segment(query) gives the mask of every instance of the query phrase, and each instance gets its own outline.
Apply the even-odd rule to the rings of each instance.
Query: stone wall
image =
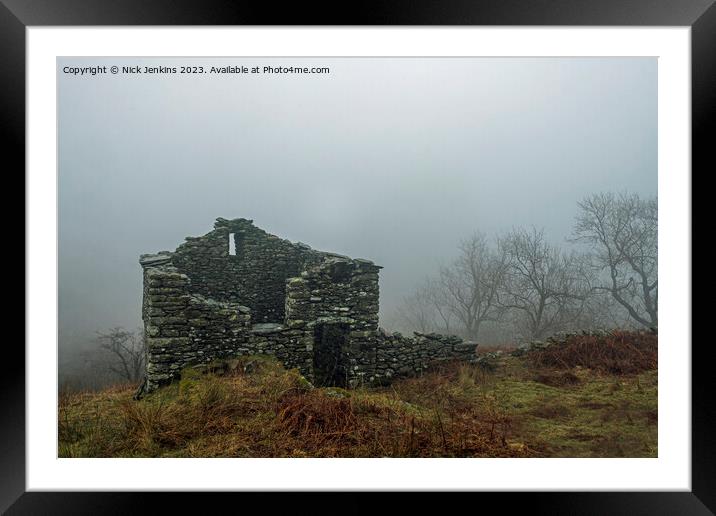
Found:
[[[316,323],[342,320],[351,326],[352,336],[358,337],[362,336],[357,332],[368,332],[378,330],[379,287],[378,283],[380,267],[368,260],[354,259],[337,255],[325,254],[322,262],[308,268],[298,277],[290,279],[287,284],[286,297],[286,320],[289,325],[299,326],[308,321]]]
[[[172,260],[174,266],[192,279],[192,290],[212,299],[239,303],[250,308],[254,322],[280,322],[284,320],[285,283],[287,278],[298,276],[307,264],[314,263],[320,259],[320,254],[303,245],[293,243],[270,234],[254,226],[252,220],[242,219],[228,220],[219,218],[214,225],[214,230],[201,237],[187,237],[186,242],[179,246],[174,253]],[[236,255],[229,254],[229,238],[234,234]]]
[[[320,263],[310,266],[297,277],[288,280],[286,294],[286,326],[305,330],[306,340],[312,340],[312,362],[311,379],[321,384],[328,382],[335,385],[352,386],[358,383],[362,377],[363,363],[371,360],[367,355],[374,351],[378,327],[379,283],[379,266],[370,261],[326,253]],[[332,337],[326,342],[328,333]]]
[[[175,251],[141,256],[140,263],[144,269],[143,316],[147,346],[147,367],[144,391],[150,391],[176,378],[183,367],[239,355],[256,354],[273,354],[288,368],[298,368],[309,381],[347,387],[388,383],[392,378],[420,373],[433,361],[449,359],[472,359],[475,355],[475,346],[463,343],[458,337],[432,334],[417,334],[411,338],[386,333],[378,328],[379,274],[381,267],[369,261],[314,250],[303,244],[295,244],[259,230],[247,219],[217,219],[214,229],[202,237],[190,238]],[[236,234],[236,255],[229,254],[229,236]]]
[[[189,278],[172,267],[145,268],[146,295],[144,319],[148,359],[146,373],[148,390],[152,390],[162,384],[172,380],[179,371],[187,365],[235,355],[252,352],[249,340],[250,318],[248,309],[238,304],[207,299],[200,295],[191,294],[189,288]]]
[[[453,335],[427,334],[415,333],[415,337],[410,338],[397,334],[383,336],[378,342],[373,382],[385,383],[396,377],[411,376],[423,371],[431,364],[445,360],[469,360],[475,357],[477,344],[464,343],[462,339]]]

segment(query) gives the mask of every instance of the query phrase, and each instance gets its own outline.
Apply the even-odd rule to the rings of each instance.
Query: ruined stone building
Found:
[[[305,377],[316,384],[347,387],[388,382],[391,378],[419,372],[436,359],[474,357],[474,345],[464,344],[458,337],[435,335],[418,335],[410,339],[397,334],[388,335],[378,327],[379,287],[380,266],[370,261],[315,250],[304,244],[291,242],[268,233],[255,226],[252,220],[217,218],[212,231],[200,237],[188,237],[175,251],[141,255],[140,260],[144,277],[142,314],[147,348],[146,393],[177,377],[184,367],[239,355],[268,354],[276,356],[286,367],[299,369]]]

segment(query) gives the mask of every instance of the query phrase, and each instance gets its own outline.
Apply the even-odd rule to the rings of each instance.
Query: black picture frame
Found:
[[[25,28],[31,26],[136,25],[466,25],[691,26],[692,48],[692,179],[697,171],[703,176],[716,169],[712,141],[716,103],[716,7],[713,0],[599,0],[441,0],[409,0],[352,4],[349,9],[337,10],[338,2],[292,3],[278,7],[268,2],[163,0],[0,0],[0,89],[2,142],[6,143],[5,160],[11,159],[5,177],[20,177],[25,164]],[[712,398],[714,383],[708,354],[709,342],[692,347],[692,492],[472,493],[457,496],[470,497],[463,506],[483,510],[496,503],[503,514],[527,504],[531,514],[712,514],[716,509],[716,447],[713,442],[715,414]],[[3,372],[0,376],[2,408],[0,448],[0,509],[11,514],[126,514],[147,508],[147,498],[159,498],[165,512],[197,506],[207,510],[206,503],[186,494],[25,492],[25,353],[15,339],[5,341]],[[274,493],[220,494],[219,503],[242,496],[240,507],[267,506],[278,510],[305,503],[317,508],[317,501],[292,501]],[[374,509],[375,503],[355,493],[334,508],[343,512],[363,512]],[[400,502],[403,512],[425,504],[422,493]]]

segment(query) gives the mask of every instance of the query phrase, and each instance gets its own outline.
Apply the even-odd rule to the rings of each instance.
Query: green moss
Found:
[[[195,389],[202,376],[202,372],[199,370],[191,367],[187,367],[182,370],[180,374],[180,380],[178,386],[178,394],[181,396],[189,395],[193,389]],[[167,392],[165,389],[164,391],[165,395]]]
[[[313,384],[309,381],[303,376],[299,374],[298,377],[298,384],[301,389],[306,390],[310,390],[314,388]]]
[[[328,396],[335,398],[348,398],[352,396],[351,392],[343,388],[337,387],[328,387],[323,389],[323,392]]]

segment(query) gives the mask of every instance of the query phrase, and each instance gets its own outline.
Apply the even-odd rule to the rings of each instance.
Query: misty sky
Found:
[[[208,58],[58,58],[59,226],[59,322],[61,346],[77,343],[110,326],[141,326],[141,254],[176,248],[186,236],[198,236],[211,230],[216,217],[253,219],[257,226],[289,240],[305,242],[315,248],[374,260],[385,267],[381,273],[381,317],[388,316],[425,276],[454,255],[456,243],[477,229],[492,235],[519,225],[544,227],[549,239],[560,244],[570,234],[579,199],[590,193],[607,190],[654,195],[657,191],[657,62],[655,58]],[[72,76],[62,73],[62,67],[91,65],[204,66],[329,66],[331,74],[125,75]]]

